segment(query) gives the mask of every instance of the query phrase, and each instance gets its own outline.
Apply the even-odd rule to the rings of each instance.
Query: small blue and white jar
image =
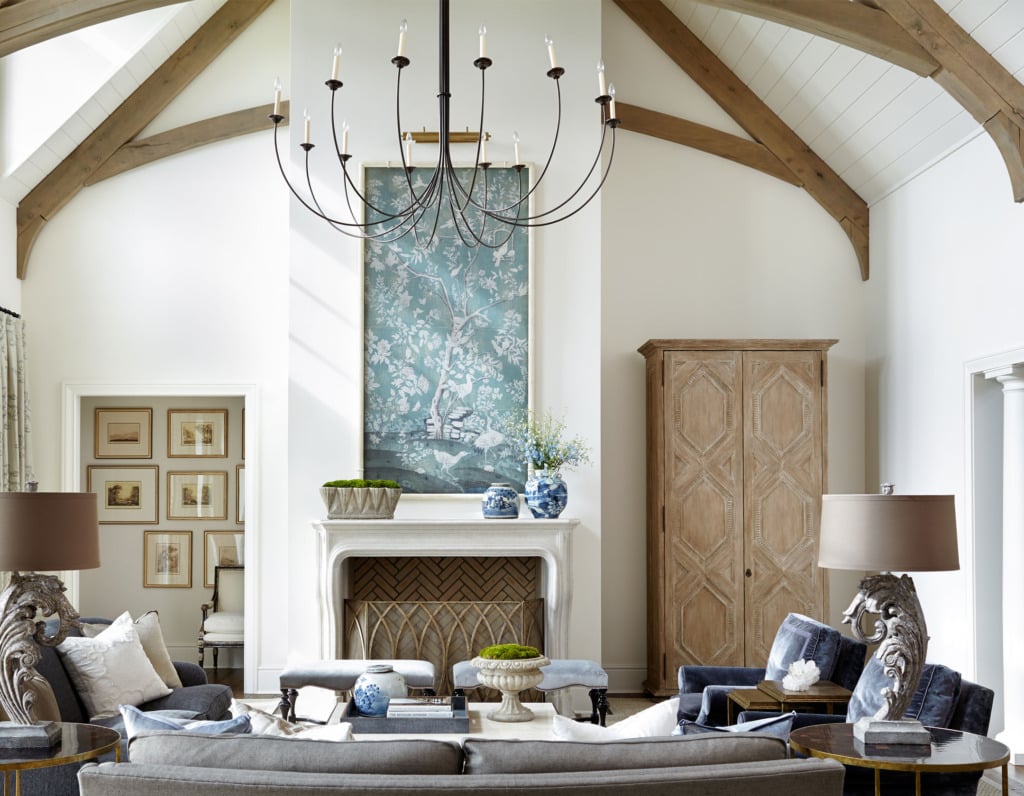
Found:
[[[558,518],[567,505],[567,487],[559,472],[542,470],[536,472],[525,484],[525,502],[535,518]]]
[[[406,697],[408,693],[405,678],[399,673],[394,671],[392,665],[382,664],[374,664],[367,667],[366,671],[357,678],[352,691],[354,705],[360,714],[370,716],[386,716],[390,699]]]
[[[515,519],[519,517],[520,501],[518,493],[507,483],[492,483],[483,494],[482,503],[482,510],[484,518],[509,519]]]

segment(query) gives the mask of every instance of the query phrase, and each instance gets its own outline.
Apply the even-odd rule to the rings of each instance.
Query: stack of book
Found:
[[[442,697],[430,697],[428,698],[392,698],[389,703],[386,718],[454,718],[454,713],[450,698]]]

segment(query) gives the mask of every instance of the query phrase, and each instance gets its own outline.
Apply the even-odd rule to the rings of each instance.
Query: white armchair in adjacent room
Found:
[[[240,565],[215,567],[214,590],[210,602],[202,604],[202,623],[198,638],[198,651],[199,665],[203,667],[205,648],[212,648],[214,669],[218,667],[218,653],[220,648],[242,648],[244,644],[244,566]]]

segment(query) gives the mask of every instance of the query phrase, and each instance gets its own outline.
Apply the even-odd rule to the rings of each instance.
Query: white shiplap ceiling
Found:
[[[852,188],[870,205],[877,201],[982,131],[977,121],[934,81],[859,51],[786,26],[691,0],[665,0],[665,5]],[[1020,82],[1024,76],[1024,0],[938,0],[938,4]],[[1013,199],[1007,179],[1007,202]]]

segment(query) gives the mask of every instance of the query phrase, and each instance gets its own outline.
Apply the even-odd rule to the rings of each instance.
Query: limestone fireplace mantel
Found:
[[[336,658],[342,656],[343,607],[348,591],[346,559],[358,557],[427,557],[450,556],[485,557],[539,557],[543,563],[542,574],[545,621],[545,653],[552,658],[568,658],[569,620],[572,588],[571,533],[579,521],[575,519],[530,519],[508,520],[460,519],[432,520],[324,520],[312,524],[317,534],[317,587],[321,658]]]

